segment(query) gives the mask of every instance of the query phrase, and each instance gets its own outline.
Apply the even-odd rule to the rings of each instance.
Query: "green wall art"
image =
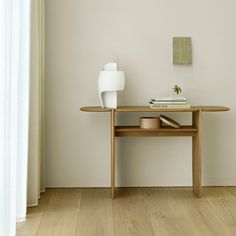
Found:
[[[176,65],[187,65],[192,64],[192,50],[191,37],[173,37],[173,64]]]

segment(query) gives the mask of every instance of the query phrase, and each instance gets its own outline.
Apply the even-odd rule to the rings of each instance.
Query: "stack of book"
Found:
[[[161,108],[165,108],[180,109],[189,108],[191,107],[189,103],[187,103],[187,101],[185,97],[160,97],[158,98],[154,98],[150,99],[149,103],[151,108],[156,109]]]

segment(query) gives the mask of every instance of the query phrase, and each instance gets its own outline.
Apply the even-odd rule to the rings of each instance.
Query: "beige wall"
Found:
[[[106,114],[84,113],[80,111],[80,107],[88,105],[99,105],[99,100],[97,92],[97,79],[99,71],[106,62],[117,61],[120,68],[126,72],[126,87],[124,92],[120,93],[119,100],[120,105],[146,105],[149,98],[161,95],[167,95],[175,83],[183,88],[184,94],[192,104],[199,104],[226,105],[232,108],[232,112],[204,114],[205,130],[203,170],[203,182],[207,185],[236,185],[236,158],[235,139],[236,133],[235,112],[236,64],[236,0],[230,0],[91,0],[47,0],[46,5],[46,141],[47,186],[54,187],[63,186],[110,186],[110,132],[109,123],[110,117]],[[126,186],[148,186],[191,185],[191,138],[122,138],[117,143],[119,149],[117,164],[119,168],[117,175],[119,185]],[[193,66],[172,66],[172,40],[172,36],[192,36],[193,52]],[[123,124],[138,122],[138,117],[145,114],[132,114],[131,116],[123,115],[119,117],[119,122]],[[190,115],[183,114],[177,115],[169,114],[181,123],[190,122]]]

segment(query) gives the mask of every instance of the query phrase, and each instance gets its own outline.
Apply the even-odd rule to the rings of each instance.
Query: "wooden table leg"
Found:
[[[112,110],[111,113],[111,188],[112,198],[115,198],[115,110]]]
[[[198,130],[196,134],[196,136],[193,136],[192,141],[192,171],[193,187],[193,191],[196,195],[199,199],[200,198],[202,193],[201,180],[202,154],[202,112],[200,109],[199,111],[193,112],[192,115],[192,123]]]

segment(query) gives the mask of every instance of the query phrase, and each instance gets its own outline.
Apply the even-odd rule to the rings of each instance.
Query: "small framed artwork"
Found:
[[[192,64],[192,49],[191,38],[189,37],[173,37],[173,64],[176,65],[188,65]]]

